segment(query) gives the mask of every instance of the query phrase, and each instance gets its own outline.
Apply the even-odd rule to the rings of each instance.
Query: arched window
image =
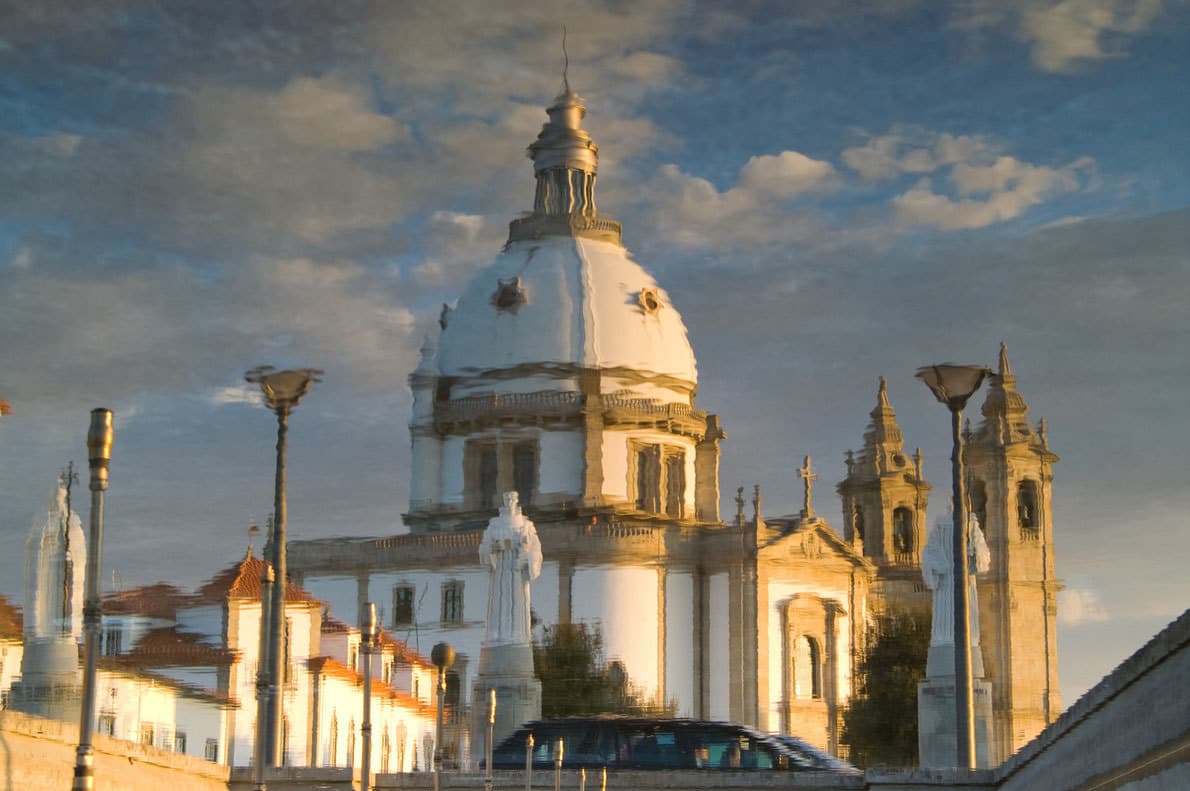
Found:
[[[913,520],[913,513],[908,507],[899,507],[894,510],[893,517],[893,537],[894,551],[899,554],[911,553],[915,551]]]
[[[354,719],[349,721],[346,744],[346,760],[345,765],[349,768],[354,767],[355,737],[355,724]]]
[[[854,507],[852,515],[853,535],[859,538],[860,541],[867,543],[867,538],[865,534],[865,527],[863,510],[857,503]]]
[[[987,532],[987,500],[986,487],[985,483],[981,480],[976,479],[971,481],[969,485],[969,498],[971,511],[978,519],[981,529]]]
[[[821,683],[821,655],[818,642],[811,636],[800,636],[796,642],[794,662],[795,697],[802,699],[818,699],[822,698]]]
[[[1040,527],[1038,485],[1036,481],[1030,480],[1024,480],[1019,483],[1017,494],[1017,503],[1019,523],[1021,528],[1035,531]]]
[[[382,737],[381,756],[381,773],[388,773],[390,765],[391,745],[390,731],[387,724],[384,729]]]

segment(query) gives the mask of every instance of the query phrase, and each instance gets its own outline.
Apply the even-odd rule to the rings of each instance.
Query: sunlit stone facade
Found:
[[[804,470],[804,509],[797,515],[765,520],[760,491],[752,493],[750,514],[741,489],[731,518],[720,518],[719,445],[727,436],[718,418],[696,405],[697,367],[681,315],[666,292],[620,243],[620,224],[595,210],[596,145],[580,126],[586,107],[567,88],[548,110],[549,120],[529,151],[538,177],[534,211],[512,223],[505,249],[465,287],[455,307],[443,307],[439,332],[426,339],[418,367],[410,376],[412,463],[407,533],[372,539],[329,539],[291,543],[290,570],[302,584],[341,613],[358,612],[366,600],[382,603],[387,627],[424,653],[437,641],[449,641],[459,653],[446,697],[466,707],[484,632],[486,577],[477,557],[481,534],[506,491],[517,491],[525,512],[536,524],[546,562],[530,593],[537,623],[598,623],[608,657],[622,661],[633,685],[647,697],[674,705],[680,715],[727,720],[802,736],[830,750],[839,750],[841,712],[852,693],[856,666],[874,611],[929,607],[919,571],[929,485],[922,478],[920,453],[908,456],[882,381],[862,452],[850,455],[846,480],[838,486],[846,515],[841,536],[813,511],[809,459]]]

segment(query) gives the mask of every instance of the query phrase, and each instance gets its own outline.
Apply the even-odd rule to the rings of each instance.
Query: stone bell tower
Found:
[[[922,478],[922,458],[919,448],[910,459],[904,454],[902,433],[888,397],[886,379],[880,377],[876,406],[864,436],[864,447],[859,453],[847,452],[847,477],[836,487],[842,498],[845,540],[877,566],[879,599],[887,607],[898,610],[928,608],[929,596],[921,582],[920,562],[926,535],[926,510],[930,485]]]
[[[1005,346],[1001,345],[998,372],[990,378],[987,397],[982,407],[983,422],[973,431],[968,428],[965,439],[965,457],[971,511],[978,517],[991,553],[991,571],[979,581],[980,629],[987,675],[993,686],[995,764],[1004,760],[1056,719],[1061,710],[1057,673],[1056,594],[1061,587],[1055,576],[1052,509],[1052,466],[1060,458],[1049,449],[1044,419],[1034,428],[1026,417],[1027,405],[1018,391]]]

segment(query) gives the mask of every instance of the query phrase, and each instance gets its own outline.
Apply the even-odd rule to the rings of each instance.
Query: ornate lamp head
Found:
[[[948,363],[920,367],[916,374],[930,389],[937,399],[948,406],[953,411],[961,411],[970,397],[976,392],[986,377],[993,372],[985,366],[959,365]]]
[[[455,651],[451,645],[445,642],[441,642],[434,645],[431,651],[431,660],[441,673],[453,665],[456,657]]]
[[[274,411],[288,411],[297,406],[300,401],[308,392],[312,383],[321,381],[323,370],[310,368],[304,369],[277,371],[273,366],[263,365],[250,370],[245,375],[246,381],[259,385],[265,397],[267,406]]]

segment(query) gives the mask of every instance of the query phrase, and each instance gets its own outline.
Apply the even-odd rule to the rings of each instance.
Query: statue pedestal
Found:
[[[78,645],[72,636],[32,638],[27,642],[21,662],[22,678],[12,685],[9,698],[9,708],[20,712],[62,721],[77,722],[80,716],[82,693],[82,675],[79,668]]]
[[[954,674],[945,676],[929,677],[918,683],[919,762],[923,768],[939,768],[954,767],[956,760],[957,739],[956,726],[956,687]],[[977,677],[973,683],[973,704],[975,725],[976,768],[991,768],[991,748],[992,720],[991,683]],[[931,647],[931,663],[935,648]]]
[[[531,644],[510,644],[482,647],[477,675],[472,687],[471,708],[472,715],[471,758],[475,766],[485,759],[488,729],[490,690],[496,690],[496,719],[493,729],[493,744],[497,745],[524,723],[541,718],[541,683],[535,676]]]

